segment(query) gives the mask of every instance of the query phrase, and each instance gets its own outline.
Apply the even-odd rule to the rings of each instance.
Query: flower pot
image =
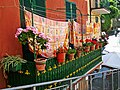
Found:
[[[78,49],[77,53],[77,57],[80,57],[82,52],[83,51],[79,51]]]
[[[68,60],[73,60],[74,58],[74,53],[70,54],[68,54]]]
[[[62,63],[65,62],[66,53],[58,53],[57,55],[57,59],[58,63]]]
[[[91,51],[95,50],[95,45],[92,45],[90,48]]]
[[[99,44],[96,44],[95,49],[99,49]]]
[[[102,48],[102,43],[99,43],[99,48]]]
[[[89,52],[90,50],[90,46],[86,46],[85,48],[85,52]]]
[[[46,64],[46,59],[44,58],[39,58],[34,60],[36,64],[36,68],[38,71],[42,71],[45,70]]]

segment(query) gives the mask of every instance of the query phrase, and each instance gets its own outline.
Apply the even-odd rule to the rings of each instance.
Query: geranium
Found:
[[[38,49],[49,49],[50,48],[50,44],[48,43],[51,39],[48,37],[44,35],[46,34],[39,32],[37,28],[30,26],[32,27],[26,27],[26,29],[20,28],[18,28],[16,34],[15,35],[16,39],[17,37],[21,44],[22,43],[24,45],[28,43],[28,44],[32,44],[31,45],[36,47]]]
[[[85,46],[93,46],[94,44],[91,39],[87,39],[86,38],[85,43],[82,44]]]

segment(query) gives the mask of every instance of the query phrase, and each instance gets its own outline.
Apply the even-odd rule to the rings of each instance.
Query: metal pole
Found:
[[[112,90],[114,90],[114,80],[113,82],[114,79],[113,74],[113,70],[112,72]]]
[[[119,75],[120,77],[119,70],[118,68],[118,90],[119,90],[119,85],[120,83],[119,82],[120,78]]]
[[[103,90],[104,90],[105,86],[105,73],[103,73]]]
[[[31,9],[32,17],[31,15],[32,21],[32,26],[34,26],[34,18],[33,5],[33,1],[31,1]],[[33,40],[34,44],[33,48],[34,50],[34,59],[36,59],[37,58],[36,53],[35,47],[36,49],[35,41],[36,35]]]
[[[34,22],[33,11],[33,2],[31,2],[31,8],[32,18],[31,16],[32,20],[32,26],[34,26]]]
[[[89,90],[92,90],[92,79],[93,81],[92,76],[91,74],[90,79],[90,87],[91,89]]]
[[[73,90],[72,83],[72,78],[70,81],[70,90]]]

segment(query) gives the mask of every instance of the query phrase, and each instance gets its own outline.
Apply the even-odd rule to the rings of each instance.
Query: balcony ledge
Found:
[[[98,14],[100,15],[103,14],[109,14],[110,12],[110,11],[104,8],[93,8],[92,11],[92,13],[99,15]]]

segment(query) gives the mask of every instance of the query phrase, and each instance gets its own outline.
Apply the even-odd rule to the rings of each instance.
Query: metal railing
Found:
[[[114,70],[109,70],[97,73],[96,73],[80,76],[70,78],[57,80],[48,82],[39,83],[28,85],[21,86],[9,88],[1,89],[4,90],[17,90],[21,89],[23,90],[27,88],[29,88],[29,90],[66,90],[69,88],[71,90],[120,90],[120,70],[118,69],[112,69]],[[51,86],[49,89],[45,88],[47,89],[39,89],[39,87],[41,87],[45,85],[54,85],[58,83],[63,83],[65,84],[55,86],[51,88]]]

